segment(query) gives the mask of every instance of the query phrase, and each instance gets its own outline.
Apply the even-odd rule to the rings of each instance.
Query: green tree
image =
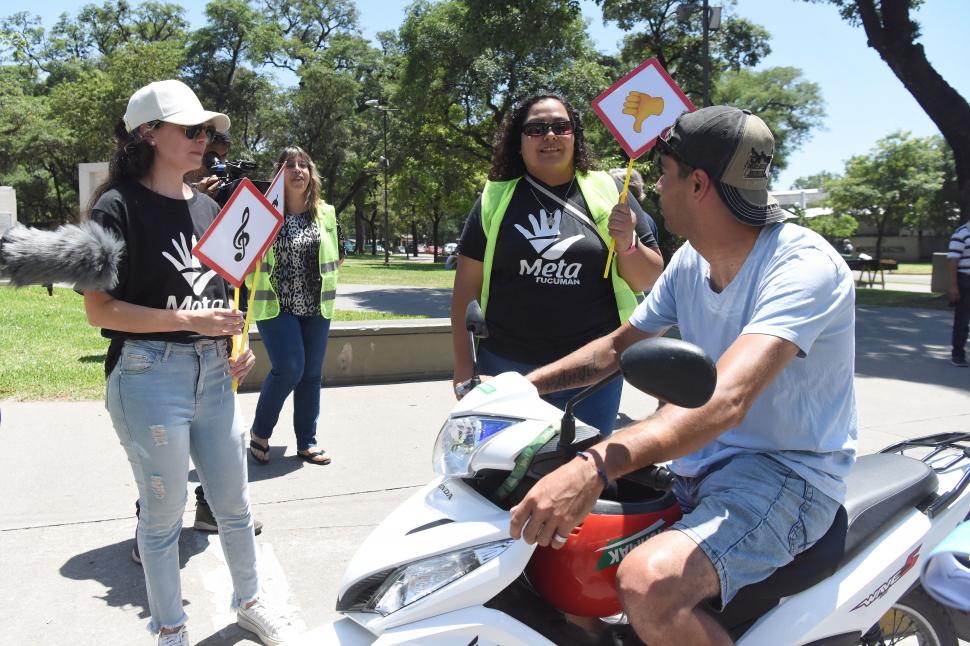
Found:
[[[678,20],[677,9],[681,2],[670,0],[646,0],[639,2],[628,0],[596,0],[602,8],[604,20],[616,22],[627,33],[621,46],[618,62],[623,72],[653,55],[676,80],[678,84],[698,105],[702,105],[704,63],[702,41],[702,22],[696,17],[686,20]],[[765,29],[742,18],[732,16],[725,6],[719,29],[710,32],[711,75],[712,85],[723,71],[755,66],[770,53],[769,34]]]
[[[838,175],[829,171],[822,171],[815,174],[799,178],[794,181],[792,185],[794,189],[819,189],[827,192],[832,181],[839,179]]]
[[[407,112],[408,120],[414,123],[431,122],[442,126],[440,133],[449,143],[486,163],[490,158],[493,135],[515,102],[542,88],[564,91],[577,106],[586,105],[606,84],[607,72],[592,47],[577,3],[561,0],[541,0],[525,3],[512,0],[447,0],[435,3],[417,0],[409,9],[400,31],[401,66],[397,102]]]
[[[922,0],[807,0],[815,3],[826,2],[836,6],[842,18],[854,26],[863,26],[869,46],[875,49],[936,125],[952,150],[957,183],[957,196],[963,222],[970,218],[970,129],[966,128],[970,120],[970,105],[964,97],[944,79],[929,61],[922,44],[918,42],[921,35],[919,25],[910,14],[922,4]]]
[[[711,101],[749,109],[764,119],[775,135],[776,147],[771,171],[775,176],[786,167],[789,155],[810,136],[811,131],[820,125],[825,115],[824,104],[818,85],[804,79],[800,70],[790,67],[767,68],[756,72],[751,69],[770,53],[770,36],[764,28],[740,17],[732,15],[730,7],[723,7],[720,27],[710,33]],[[596,0],[602,7],[604,20],[615,21],[622,29],[629,31],[622,44],[615,74],[627,71],[647,58],[655,56],[697,106],[703,105],[703,60],[701,20],[696,16],[685,21],[677,19],[677,7],[682,3],[671,0],[647,0],[640,2],[625,0]]]
[[[840,241],[854,235],[859,225],[858,221],[850,215],[840,215],[830,214],[808,217],[800,207],[793,208],[796,216],[792,222],[810,229],[821,235],[838,248]]]
[[[820,234],[836,247],[840,248],[840,241],[855,234],[860,223],[852,215],[833,213],[808,217],[808,210],[796,206],[791,209],[795,216],[794,223],[810,229]],[[827,194],[831,191],[832,186],[842,178],[837,175],[826,170],[812,175],[796,179],[793,183],[793,188],[800,189],[817,189]],[[819,209],[831,206],[831,197],[827,195],[822,199],[812,203],[812,209]]]
[[[881,258],[883,237],[906,227],[921,230],[932,215],[931,206],[944,181],[939,150],[933,146],[931,138],[912,138],[906,132],[896,132],[878,141],[871,154],[856,156],[847,161],[844,176],[830,184],[830,200],[835,213],[849,215],[861,222],[871,224],[876,230],[876,260]]]
[[[786,168],[791,153],[799,148],[810,136],[812,131],[822,125],[825,114],[824,103],[819,86],[815,83],[805,80],[798,69],[791,67],[774,67],[759,71],[741,70],[724,72],[718,81],[713,94],[715,102],[749,109],[763,119],[770,127],[775,139],[775,151],[772,163],[772,172],[776,178],[780,170]]]
[[[263,0],[267,15],[266,28],[260,31],[254,49],[255,57],[270,66],[295,72],[303,65],[317,57],[319,53],[328,49],[336,37],[343,35],[359,35],[357,10],[355,4],[349,0]]]

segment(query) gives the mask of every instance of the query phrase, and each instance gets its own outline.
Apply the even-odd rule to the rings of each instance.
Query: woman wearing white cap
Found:
[[[136,534],[147,587],[152,632],[158,634],[158,645],[183,646],[189,644],[180,584],[178,542],[186,496],[189,456],[194,462],[220,529],[219,535],[232,578],[238,623],[268,644],[280,644],[294,632],[289,620],[260,597],[254,531],[248,492],[243,425],[230,381],[245,378],[255,361],[248,348],[236,361],[229,357],[228,338],[241,332],[244,317],[230,306],[228,283],[191,255],[191,248],[218,215],[217,203],[184,183],[183,175],[199,167],[205,147],[216,131],[227,131],[230,121],[224,114],[206,111],[190,88],[177,80],[152,83],[132,94],[123,121],[116,126],[117,149],[110,164],[109,179],[97,190],[91,217],[127,243],[117,286],[108,292],[85,292],[87,320],[111,340],[106,359],[106,407],[130,462],[139,491],[140,515]]]

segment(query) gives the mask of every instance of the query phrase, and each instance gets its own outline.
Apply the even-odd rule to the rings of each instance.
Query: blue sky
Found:
[[[761,66],[793,66],[801,69],[805,78],[820,84],[828,113],[823,127],[793,155],[774,188],[787,188],[796,178],[825,170],[841,173],[847,157],[868,152],[879,138],[897,130],[907,130],[920,137],[939,132],[873,49],[867,48],[864,30],[844,24],[831,4],[812,4],[799,0],[738,0],[731,11],[765,27],[772,35],[772,53]],[[922,27],[922,42],[930,60],[943,77],[965,97],[970,99],[970,74],[964,66],[970,55],[970,3],[965,0],[930,0],[915,14]],[[357,0],[363,33],[370,38],[380,31],[397,29],[411,0]],[[81,3],[74,0],[7,0],[0,11],[5,16],[25,9],[41,16],[46,26],[51,26],[61,12],[74,13]],[[589,24],[590,33],[600,51],[614,52],[623,34],[614,24],[603,24],[599,7],[591,0],[582,0],[583,10]],[[205,1],[180,0],[193,27],[203,24]]]

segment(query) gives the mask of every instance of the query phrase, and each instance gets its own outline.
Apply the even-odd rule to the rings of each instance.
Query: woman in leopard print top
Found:
[[[323,365],[331,319],[321,301],[333,300],[333,287],[324,288],[322,275],[334,272],[340,263],[333,207],[324,203],[320,195],[320,180],[311,157],[298,146],[284,148],[278,160],[277,169],[285,167],[284,222],[273,245],[273,253],[267,257],[270,290],[262,290],[278,301],[278,314],[274,308],[269,318],[257,318],[257,327],[272,364],[271,372],[263,382],[251,432],[250,452],[256,461],[263,464],[269,461],[269,441],[287,396],[293,392],[293,424],[297,442],[297,455],[308,463],[320,465],[329,464],[331,460],[324,450],[316,446],[316,426],[319,415]]]

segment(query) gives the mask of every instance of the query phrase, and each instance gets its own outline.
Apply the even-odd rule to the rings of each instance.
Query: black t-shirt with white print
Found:
[[[591,341],[613,331],[620,324],[611,278],[602,278],[609,249],[592,223],[584,223],[522,178],[516,186],[501,224],[494,253],[486,314],[489,336],[481,346],[504,358],[534,364],[544,364],[560,358]],[[480,197],[469,214],[459,242],[458,254],[483,262],[487,239],[481,221],[481,202]],[[627,200],[637,218],[636,232],[642,244],[656,249],[655,224],[631,195]],[[587,215],[588,208],[576,181],[556,187],[534,180]]]
[[[116,299],[137,305],[160,309],[193,310],[231,307],[227,282],[191,254],[191,250],[217,216],[220,208],[215,201],[193,189],[193,196],[187,200],[169,198],[156,193],[137,183],[130,183],[107,191],[98,200],[91,213],[91,219],[120,236],[127,243],[120,267],[118,285],[107,293]],[[102,329],[102,335],[115,341],[130,339],[158,340],[181,343],[191,343],[208,337],[189,330],[164,332],[140,333]],[[120,350],[120,343],[112,342],[113,349]],[[109,350],[108,364],[113,360]]]

